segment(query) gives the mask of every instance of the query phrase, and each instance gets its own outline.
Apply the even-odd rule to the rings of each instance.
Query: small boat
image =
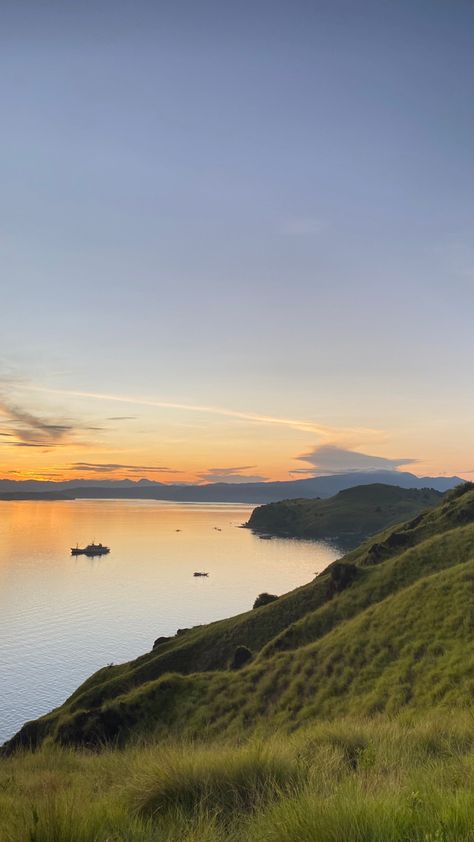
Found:
[[[71,554],[75,556],[84,554],[89,557],[104,555],[110,553],[110,548],[102,544],[103,543],[95,544],[94,542],[83,548],[79,548],[77,544],[75,548],[71,548]]]
[[[194,572],[194,577],[208,577],[210,573],[206,572]]]
[[[270,540],[274,537],[272,535],[266,534],[263,534],[259,535],[259,538],[263,540]]]

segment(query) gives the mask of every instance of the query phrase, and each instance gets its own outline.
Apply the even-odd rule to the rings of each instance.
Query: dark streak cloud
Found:
[[[138,472],[175,473],[182,473],[166,466],[133,465],[114,463],[102,463],[74,462],[68,468],[69,470],[80,471],[107,473],[123,470],[129,471],[134,473]]]
[[[13,442],[11,446],[15,447],[36,448],[44,448],[44,443],[40,444],[41,443],[23,442]]]
[[[16,438],[15,446],[26,445],[37,446],[61,444],[75,428],[72,424],[58,423],[53,423],[25,410],[3,398],[0,398],[0,413],[12,429],[6,435]]]

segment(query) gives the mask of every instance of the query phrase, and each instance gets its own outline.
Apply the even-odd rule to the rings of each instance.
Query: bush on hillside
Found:
[[[256,599],[253,605],[253,609],[259,608],[272,602],[278,599],[278,595],[271,594],[264,592],[259,595]]]
[[[465,494],[470,492],[474,490],[474,483],[469,481],[458,485],[446,493],[444,497],[445,501],[452,501],[457,499]]]
[[[154,641],[153,648],[154,649],[171,640],[172,640],[172,637],[168,636],[160,636]]]
[[[351,585],[359,573],[356,566],[352,564],[340,562],[336,562],[329,568],[328,597],[331,598],[336,594],[341,592]]]
[[[250,649],[244,645],[236,646],[232,660],[230,665],[231,669],[239,669],[251,660],[253,655]]]

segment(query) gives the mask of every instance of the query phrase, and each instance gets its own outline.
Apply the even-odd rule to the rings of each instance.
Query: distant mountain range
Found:
[[[444,492],[463,482],[460,477],[420,477],[408,472],[386,471],[354,472],[279,482],[227,483],[213,483],[200,485],[168,484],[151,481],[147,479],[133,480],[98,480],[80,479],[61,482],[27,480],[23,481],[0,479],[0,499],[54,499],[93,498],[148,499],[190,502],[268,503],[286,499],[329,497],[344,489],[376,482],[406,488],[429,488]]]

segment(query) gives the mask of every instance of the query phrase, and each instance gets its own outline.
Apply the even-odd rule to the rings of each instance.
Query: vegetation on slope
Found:
[[[358,719],[319,722],[288,737],[276,736],[244,742],[172,743],[129,747],[125,750],[107,749],[99,753],[46,746],[36,753],[21,753],[0,762],[0,842],[315,842],[472,842],[474,835],[474,731],[469,710],[454,717],[442,713],[413,717]]]
[[[190,630],[158,646],[155,650],[130,663],[101,670],[81,686],[62,707],[23,729],[8,748],[40,743],[48,734],[61,743],[101,744],[109,740],[124,742],[132,735],[149,733],[237,734],[272,724],[291,730],[317,717],[398,710],[406,706],[420,709],[443,704],[468,705],[473,688],[474,626],[472,612],[474,572],[474,490],[470,485],[445,497],[441,505],[394,529],[385,531],[328,569],[308,585],[238,617]],[[250,657],[236,671],[234,658],[237,647],[247,647]]]
[[[247,526],[256,532],[288,537],[313,538],[336,538],[356,546],[364,537],[375,533],[385,528],[413,517],[425,509],[438,505],[442,497],[441,493],[432,489],[407,489],[379,483],[375,484],[358,486],[341,491],[329,499],[308,499],[286,500],[257,507],[252,513]]]
[[[135,662],[105,669],[90,678],[61,708],[23,729],[0,760],[0,842],[270,842],[446,842],[474,842],[474,737],[472,700],[474,692],[474,487],[467,485],[444,498],[441,505],[396,528],[386,530],[338,562],[306,586],[234,618],[188,631],[164,642]],[[242,664],[234,668],[237,649],[248,652]],[[31,742],[37,751],[16,750]]]

